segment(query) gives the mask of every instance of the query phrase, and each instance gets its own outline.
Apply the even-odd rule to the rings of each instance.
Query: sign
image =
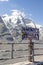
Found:
[[[29,39],[39,40],[39,29],[30,27],[23,27],[22,30],[22,39],[31,38]]]

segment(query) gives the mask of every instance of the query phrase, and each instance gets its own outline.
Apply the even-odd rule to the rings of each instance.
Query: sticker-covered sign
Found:
[[[29,39],[39,40],[39,29],[30,27],[23,27],[22,30],[22,39],[31,38]]]

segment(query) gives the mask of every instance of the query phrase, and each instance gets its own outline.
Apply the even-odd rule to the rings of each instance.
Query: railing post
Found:
[[[32,56],[33,59],[33,63],[34,61],[34,41],[33,44],[33,58]]]
[[[15,43],[10,44],[12,45],[11,54],[11,59],[13,59],[13,44]]]
[[[30,40],[29,47],[29,61],[32,62],[33,60],[33,45],[32,40]]]

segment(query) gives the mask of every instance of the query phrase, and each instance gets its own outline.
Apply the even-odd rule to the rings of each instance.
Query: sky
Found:
[[[0,16],[4,14],[6,14],[10,15],[12,11],[10,10],[15,10],[15,9],[25,12],[29,18],[33,19],[34,22],[40,25],[43,25],[43,0],[0,0]]]

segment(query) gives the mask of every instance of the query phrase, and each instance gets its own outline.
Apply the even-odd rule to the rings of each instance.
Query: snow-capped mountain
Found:
[[[0,18],[0,43],[12,43],[13,41],[13,39],[9,31],[5,25],[3,21],[1,15]]]
[[[6,14],[2,16],[0,16],[0,41],[1,41],[1,38],[5,42],[7,41],[7,42],[11,42],[11,41],[14,42],[14,39],[17,41],[16,39],[18,39],[21,40],[21,29],[23,25],[25,27],[26,26],[35,28],[36,27],[36,28],[39,28],[39,32],[41,33],[39,34],[40,36],[39,37],[40,37],[40,40],[43,40],[43,27],[41,25],[37,25],[37,24],[33,23],[33,21],[31,19],[25,17],[25,14],[17,10],[14,10],[14,12],[10,16]],[[14,33],[15,33],[15,34]],[[16,38],[16,39],[15,39]]]

